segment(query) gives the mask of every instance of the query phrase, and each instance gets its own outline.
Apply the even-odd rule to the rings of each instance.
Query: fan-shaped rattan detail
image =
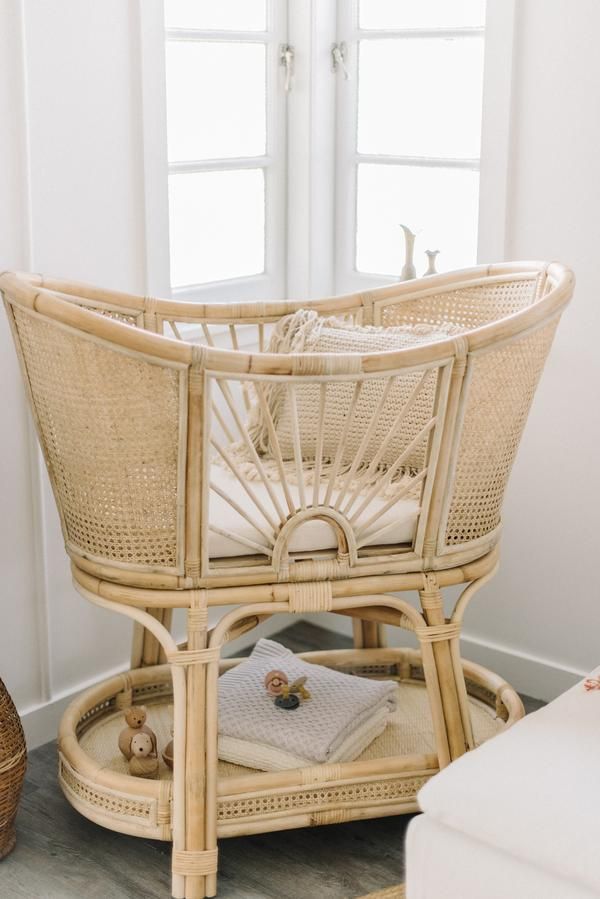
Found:
[[[525,422],[559,319],[573,292],[573,275],[558,263],[529,262],[484,266],[336,298],[235,304],[197,304],[124,294],[38,276],[4,273],[0,285],[59,513],[76,587],[85,598],[135,621],[131,672],[99,686],[98,703],[69,710],[61,729],[61,783],[70,802],[94,820],[123,831],[173,840],[172,894],[179,899],[216,895],[217,835],[323,824],[414,809],[414,793],[425,776],[477,745],[472,688],[508,725],[524,713],[515,692],[492,673],[472,677],[459,655],[460,628],[469,602],[497,570],[503,496]],[[427,751],[332,766],[261,774],[243,769],[234,773],[235,796],[225,796],[219,779],[217,689],[222,646],[273,614],[310,611],[347,615],[353,619],[355,649],[346,661],[350,671],[421,682],[432,742]],[[87,727],[132,700],[173,694],[174,780],[156,784],[113,771],[106,781],[79,746]],[[384,648],[384,625],[411,629],[421,647],[417,656]],[[293,322],[316,322],[322,343],[285,345]],[[187,609],[187,643],[179,647],[169,632],[174,608]],[[444,610],[443,590],[465,585],[449,618]],[[231,606],[208,631],[209,608]],[[416,590],[420,609],[398,597]],[[169,661],[160,683],[154,666]],[[333,337],[324,326],[335,318]]]

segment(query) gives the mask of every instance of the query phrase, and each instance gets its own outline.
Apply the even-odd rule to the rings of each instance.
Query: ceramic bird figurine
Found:
[[[425,253],[428,259],[428,267],[422,276],[428,276],[432,275],[437,274],[436,265],[436,258],[440,251],[438,250],[425,250]]]
[[[411,280],[416,278],[416,271],[414,263],[414,243],[416,235],[406,225],[399,224],[404,233],[405,245],[405,262],[400,275],[400,280],[403,281]]]

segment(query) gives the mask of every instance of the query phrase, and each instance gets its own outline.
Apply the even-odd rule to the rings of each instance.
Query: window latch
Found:
[[[346,65],[348,54],[347,44],[344,42],[332,44],[331,54],[332,58],[332,69],[335,74],[339,71],[343,72],[344,80],[350,80],[350,74]]]
[[[279,57],[279,62],[280,66],[284,67],[285,74],[284,79],[284,89],[286,93],[290,92],[293,86],[295,55],[295,50],[293,46],[288,44],[283,44],[280,46]]]

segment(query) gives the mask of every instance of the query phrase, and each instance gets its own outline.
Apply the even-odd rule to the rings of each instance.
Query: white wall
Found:
[[[576,297],[562,321],[534,406],[516,463],[504,510],[505,526],[500,574],[473,605],[467,622],[468,633],[479,640],[507,647],[510,653],[502,667],[513,666],[513,676],[537,696],[547,696],[569,683],[569,672],[584,672],[600,663],[600,591],[596,583],[594,562],[597,558],[600,487],[598,448],[600,436],[599,391],[600,387],[598,247],[600,236],[600,60],[596,37],[600,28],[600,4],[595,0],[518,0],[514,76],[512,138],[506,241],[506,258],[546,258],[562,260],[574,269],[577,279]],[[527,663],[538,658],[547,664]]]
[[[600,360],[595,349],[599,307],[595,277],[600,199],[600,59],[594,38],[600,27],[600,5],[594,0],[518,0],[506,254],[513,258],[558,258],[574,266],[579,281],[576,300],[564,320],[538,394],[509,489],[501,573],[473,603],[467,621],[466,653],[501,671],[523,689],[537,696],[550,696],[600,660],[600,614],[594,577],[598,484],[594,477],[599,417],[594,404],[600,383]],[[26,268],[141,292],[145,291],[145,260],[138,36],[134,0],[0,0],[0,68],[7,76],[0,78],[0,269]],[[60,708],[83,684],[125,664],[130,626],[82,601],[71,587],[54,508],[43,475],[39,486],[38,454],[31,452],[28,420],[17,366],[4,316],[0,314],[0,368],[4,398],[0,452],[0,566],[4,576],[0,604],[0,672],[24,716],[32,744],[52,736]]]
[[[60,2],[0,0],[0,48],[3,76],[0,80],[0,119],[3,123],[0,157],[0,267],[30,269],[140,291],[144,290],[140,121],[136,91],[137,64],[133,4],[119,0]],[[32,442],[18,369],[5,318],[2,314],[0,355],[4,402],[1,478],[2,482],[2,623],[0,630],[0,671],[25,719],[32,742],[46,738],[63,700],[86,681],[122,665],[127,656],[130,627],[80,600],[72,589],[53,501]]]
[[[38,617],[36,607],[36,568],[32,540],[32,496],[29,464],[28,421],[21,388],[20,377],[6,318],[0,316],[0,374],[3,398],[1,439],[0,490],[2,514],[0,518],[0,565],[2,572],[2,588],[0,596],[0,673],[21,708],[39,697],[43,688],[39,652],[29,650],[38,645]],[[24,210],[27,203],[23,94],[19,32],[18,4],[0,0],[0,66],[3,73],[11,72],[12,77],[0,77],[0,121],[3,127],[0,142],[0,269],[10,266],[25,268],[28,264],[27,222]],[[27,665],[19,664],[25,654]]]
[[[598,447],[600,443],[600,354],[598,350],[600,311],[598,264],[600,237],[600,63],[596,36],[600,30],[600,4],[594,0],[516,0],[516,17],[505,250],[506,259],[557,259],[571,266],[577,275],[575,299],[563,319],[528,422],[506,498],[500,574],[474,599],[465,621],[464,655],[500,672],[520,689],[539,698],[551,699],[600,661],[600,594],[594,565],[599,553],[600,487]],[[329,617],[328,625],[348,632],[349,624]]]

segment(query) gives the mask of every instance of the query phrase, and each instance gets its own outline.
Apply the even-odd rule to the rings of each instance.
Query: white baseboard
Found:
[[[53,696],[49,701],[24,708],[19,711],[25,733],[28,749],[32,750],[39,746],[56,739],[60,719],[71,702],[79,694],[93,685],[125,671],[130,666],[124,661],[122,665],[99,673],[93,678],[80,682],[76,687]],[[253,644],[260,637],[266,637],[274,634],[298,619],[298,616],[279,614],[261,623],[257,628],[228,645],[226,655],[233,655]],[[176,639],[185,639],[182,635]]]
[[[519,692],[540,700],[550,701],[572,686],[587,675],[587,671],[567,666],[559,662],[484,639],[475,635],[465,633],[461,640],[461,650],[465,658],[482,665],[503,677]],[[313,623],[338,633],[351,635],[352,631],[351,619],[331,614],[321,615],[304,616]],[[388,639],[391,645],[415,645],[413,635],[391,628],[387,628]]]
[[[544,701],[551,701],[586,676],[588,672],[570,667],[556,661],[482,639],[473,635],[465,634],[461,641],[461,647],[464,657],[500,674],[519,692]]]
[[[100,682],[121,673],[126,670],[127,664],[123,662],[123,665],[107,670],[96,677],[80,682],[77,687],[71,690],[60,692],[47,701],[27,707],[19,711],[24,730],[28,750],[34,749],[56,738],[59,722],[67,707],[78,694]]]

